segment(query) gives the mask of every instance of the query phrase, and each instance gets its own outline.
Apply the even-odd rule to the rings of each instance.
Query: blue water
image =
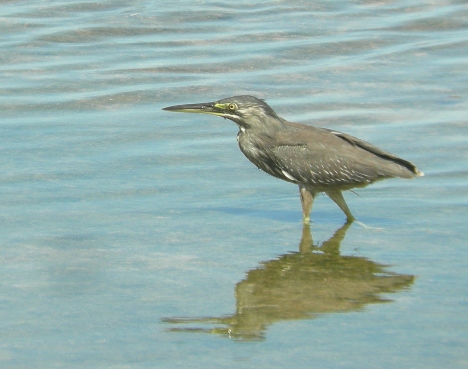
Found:
[[[468,73],[468,5],[462,1],[431,2],[415,1],[261,1],[257,2],[189,1],[97,1],[11,1],[0,4],[0,221],[0,367],[5,368],[212,368],[216,367],[257,368],[308,367],[331,368],[460,368],[468,366],[468,290],[466,217],[468,212]],[[312,215],[312,236],[303,235],[298,189],[256,170],[237,149],[234,123],[205,115],[174,114],[160,110],[169,105],[210,101],[238,94],[250,94],[264,99],[285,119],[351,133],[415,163],[426,175],[413,181],[390,180],[344,195],[358,222],[343,230],[344,214],[326,197],[317,198]]]

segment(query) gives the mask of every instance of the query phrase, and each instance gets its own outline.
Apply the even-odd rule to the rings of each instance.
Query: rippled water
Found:
[[[189,1],[10,1],[0,4],[0,150],[2,161],[0,179],[1,232],[0,257],[0,367],[11,368],[125,368],[226,367],[415,368],[466,367],[468,286],[466,219],[468,207],[468,100],[468,8],[465,1],[381,1],[261,1],[257,2]],[[324,196],[314,204],[312,234],[302,228],[298,189],[255,170],[237,149],[234,123],[213,117],[167,113],[160,109],[173,104],[210,101],[237,94],[251,94],[264,99],[285,119],[348,132],[416,163],[426,176],[413,181],[391,180],[346,195],[349,206],[361,222],[343,228],[344,214]]]

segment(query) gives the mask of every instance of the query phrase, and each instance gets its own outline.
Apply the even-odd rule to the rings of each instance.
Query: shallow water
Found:
[[[467,118],[468,8],[465,2],[378,1],[354,2],[262,1],[258,2],[164,1],[60,1],[48,2],[8,1],[0,5],[0,127],[2,167],[0,178],[1,234],[0,261],[0,367],[126,368],[228,367],[415,368],[466,367],[468,288],[466,218],[468,207],[468,122]],[[312,215],[312,236],[302,229],[298,189],[257,171],[237,150],[235,124],[220,118],[163,112],[160,108],[175,104],[209,101],[237,94],[251,94],[264,99],[285,119],[343,131],[364,139],[417,164],[426,175],[413,181],[391,180],[346,195],[347,202],[361,223],[342,228],[344,216],[327,197],[317,198]]]

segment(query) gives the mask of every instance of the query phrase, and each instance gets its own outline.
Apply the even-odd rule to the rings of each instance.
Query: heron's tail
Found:
[[[415,167],[416,171],[415,176],[418,177],[424,176],[425,174],[421,171],[416,168]]]

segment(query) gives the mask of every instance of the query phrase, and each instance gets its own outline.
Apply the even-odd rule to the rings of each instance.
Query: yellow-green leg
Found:
[[[347,218],[347,222],[352,222],[356,219],[355,218],[351,213],[345,201],[341,191],[335,190],[337,191],[327,191],[326,193],[340,208],[345,214]]]
[[[303,222],[306,224],[310,223],[310,215],[315,195],[316,194],[310,191],[306,188],[302,186],[299,186],[300,196],[302,206],[303,218]]]

